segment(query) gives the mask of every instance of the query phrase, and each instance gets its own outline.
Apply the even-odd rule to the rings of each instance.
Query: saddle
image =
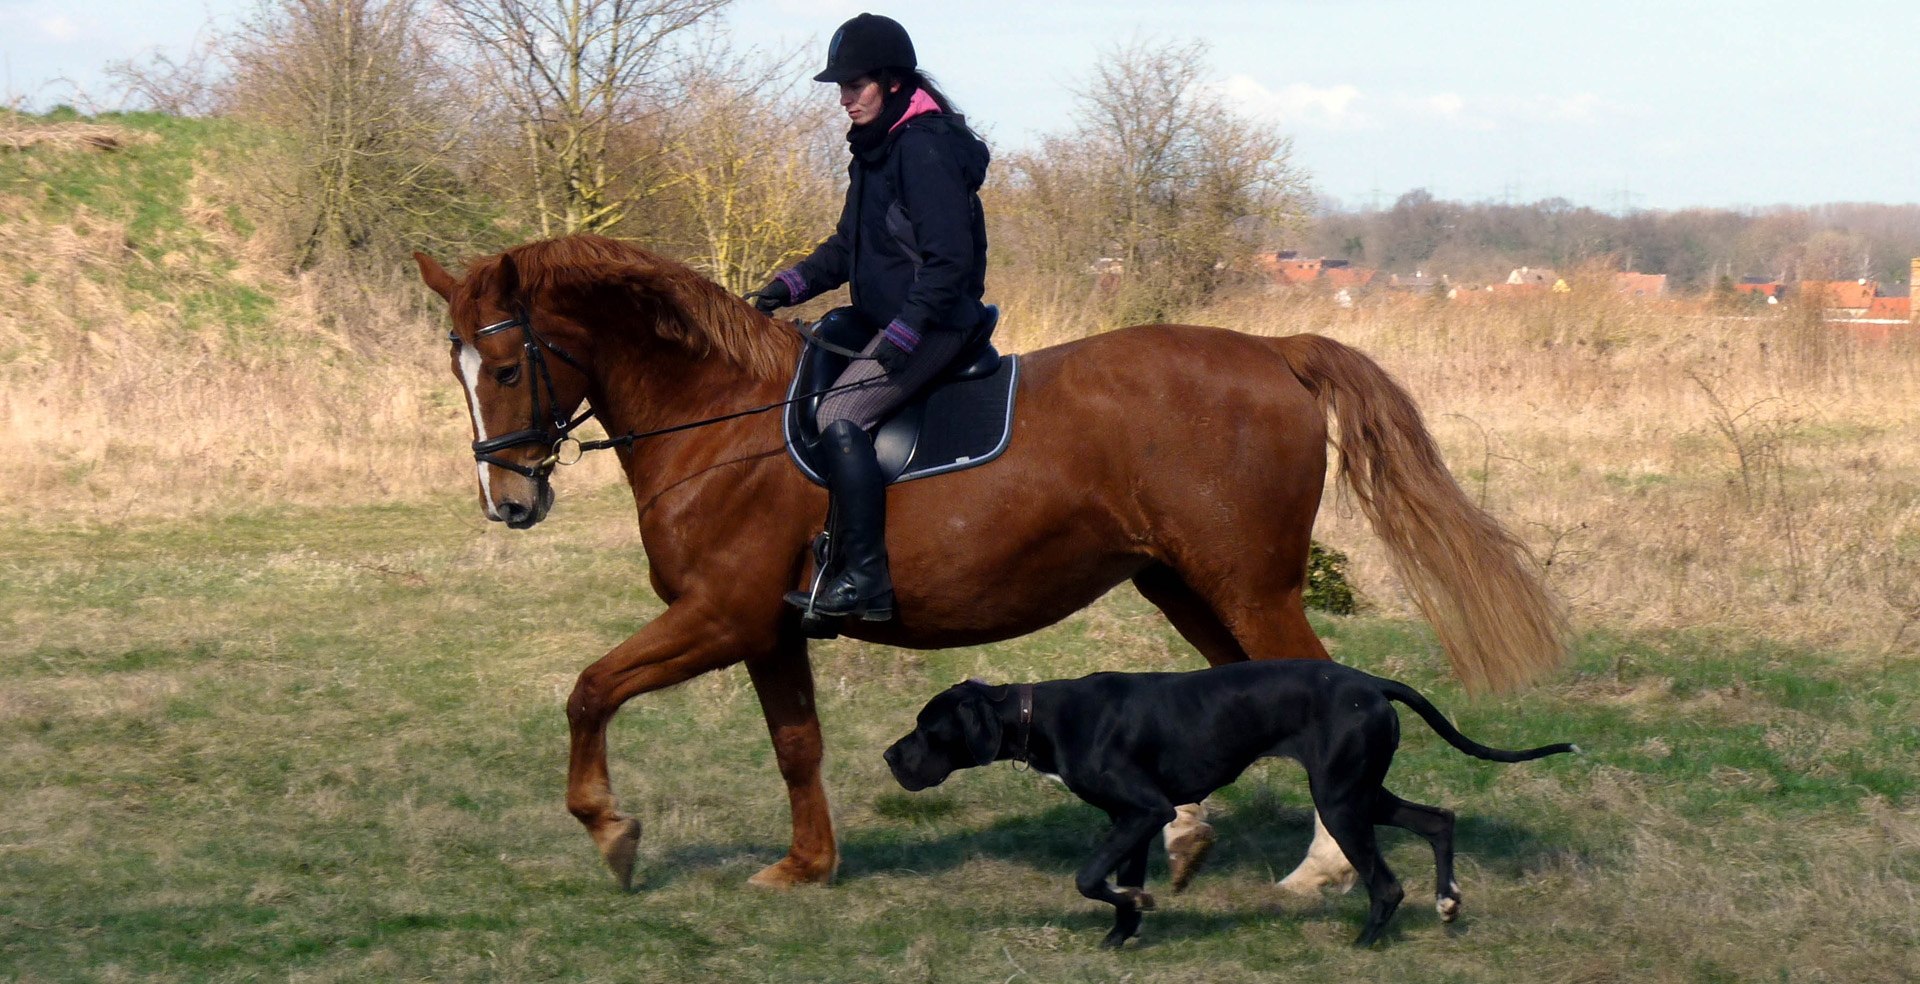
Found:
[[[986,306],[987,314],[953,364],[874,430],[874,446],[881,469],[890,485],[986,464],[1004,452],[1010,440],[1019,357],[1000,355],[990,342],[999,315],[996,306]],[[784,415],[784,440],[790,456],[808,480],[825,487],[825,468],[817,459],[820,449],[816,414],[823,397],[816,396],[789,404]],[[830,388],[852,360],[810,342],[804,347],[787,398]],[[867,344],[867,333],[845,319],[825,318],[818,325],[821,339],[837,347],[856,350]]]

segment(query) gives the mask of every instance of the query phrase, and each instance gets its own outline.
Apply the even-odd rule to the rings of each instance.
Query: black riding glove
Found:
[[[793,298],[790,286],[782,279],[777,277],[758,291],[745,295],[762,314],[771,315],[778,309],[793,304]]]
[[[889,373],[896,373],[904,369],[910,359],[910,353],[903,349],[889,338],[882,338],[871,357]]]

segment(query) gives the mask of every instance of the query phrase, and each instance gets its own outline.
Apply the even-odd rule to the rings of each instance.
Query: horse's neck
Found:
[[[756,377],[713,353],[700,358],[666,342],[653,344],[621,346],[602,352],[593,396],[596,414],[609,435],[640,433],[701,421],[778,401],[784,394],[784,383]],[[687,445],[709,443],[697,439],[690,441],[671,437],[636,441],[630,451],[636,474],[659,472],[651,466],[664,440],[674,448],[673,457],[684,461]],[[744,418],[744,422],[775,420],[779,418],[770,413]],[[733,430],[733,422],[714,426]]]

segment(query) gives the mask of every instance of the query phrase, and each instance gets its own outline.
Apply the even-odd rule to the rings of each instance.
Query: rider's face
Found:
[[[839,101],[853,125],[866,125],[879,117],[884,99],[880,83],[869,77],[862,77],[856,80],[839,85]],[[897,92],[897,83],[891,88]]]

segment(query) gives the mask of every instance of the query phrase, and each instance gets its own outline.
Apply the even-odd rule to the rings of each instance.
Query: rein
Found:
[[[596,414],[591,407],[569,420],[558,405],[557,394],[542,349],[548,350],[584,376],[589,373],[578,361],[535,331],[523,306],[516,317],[482,327],[475,332],[475,339],[519,327],[525,331],[524,356],[539,374],[530,380],[533,398],[529,428],[471,444],[476,460],[538,480],[547,480],[556,466],[575,465],[587,452],[632,445],[644,439],[690,430],[768,411],[872,382],[866,380],[826,387],[784,400],[712,417],[642,432],[633,432],[609,438],[582,442],[570,435]],[[545,458],[529,467],[497,458],[495,452],[525,444],[551,442],[551,451]],[[812,344],[857,358],[867,358],[827,342],[801,326],[798,331]],[[543,426],[541,415],[540,382],[545,381],[552,418],[552,429]],[[449,331],[449,339],[457,344],[463,343],[457,332]],[[565,453],[568,444],[574,446],[571,458]]]

